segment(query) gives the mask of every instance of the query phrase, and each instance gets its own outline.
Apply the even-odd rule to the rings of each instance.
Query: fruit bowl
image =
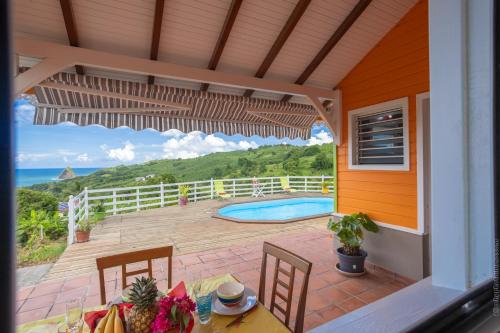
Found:
[[[216,292],[218,300],[225,306],[232,307],[230,306],[235,306],[239,304],[243,296],[245,288],[243,284],[236,282],[228,282],[221,284],[218,288]]]

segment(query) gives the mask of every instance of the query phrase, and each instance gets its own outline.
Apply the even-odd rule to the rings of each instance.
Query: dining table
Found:
[[[279,320],[261,303],[257,302],[256,308],[248,312],[239,324],[225,327],[239,316],[228,316],[216,314],[212,312],[210,322],[206,324],[201,325],[195,313],[195,324],[191,333],[229,332],[242,333],[258,332],[279,333],[290,332],[290,329]],[[59,329],[64,326],[64,314],[57,316],[27,323],[17,326],[16,333],[55,333]],[[210,291],[215,291],[221,283],[236,281],[235,277],[229,274],[218,276],[203,279],[197,282],[197,287],[201,286],[201,288]],[[192,283],[186,283],[186,288],[189,295],[193,300]],[[101,310],[107,306],[99,306],[83,310],[84,312]],[[90,332],[88,327],[84,322],[82,333]],[[63,328],[60,332],[64,332]]]

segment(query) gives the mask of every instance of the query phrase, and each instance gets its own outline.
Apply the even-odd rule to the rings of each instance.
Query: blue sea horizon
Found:
[[[16,187],[27,187],[32,185],[50,182],[54,182],[58,181],[57,178],[62,172],[66,168],[31,168],[29,169],[16,169]],[[102,168],[72,168],[77,176],[85,176],[97,171]]]

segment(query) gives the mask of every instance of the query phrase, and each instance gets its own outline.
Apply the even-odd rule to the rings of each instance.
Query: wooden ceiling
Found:
[[[333,89],[340,81],[379,41],[418,0],[272,0],[112,0],[102,1],[76,0],[15,0],[14,5],[14,28],[16,36],[29,37],[68,45],[169,62],[213,70]],[[305,103],[301,98],[211,84],[187,82],[129,74],[110,73],[94,68],[77,67],[72,70],[79,74],[102,75],[200,90],[286,101]]]

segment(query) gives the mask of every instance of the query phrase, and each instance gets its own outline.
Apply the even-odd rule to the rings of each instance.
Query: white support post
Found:
[[[307,184],[308,186],[307,181],[307,176],[304,176],[304,188],[305,192],[309,192],[308,191]]]
[[[321,182],[319,191],[321,192],[323,187],[323,183],[325,182],[325,177],[323,174],[321,177]],[[328,186],[327,187],[328,189]]]
[[[88,220],[89,212],[88,195],[88,189],[89,188],[85,187],[84,192],[84,200],[85,218],[83,219]]]
[[[214,180],[212,177],[210,180],[210,198],[213,199],[214,197]]]
[[[116,215],[117,213],[117,203],[116,190],[113,190],[113,196],[112,194],[113,204],[113,215]]]
[[[274,195],[274,177],[271,177],[271,191],[270,189],[272,195],[273,193]]]
[[[236,197],[236,183],[235,179],[233,179],[232,184],[233,193],[233,197]]]
[[[68,207],[68,233],[67,244],[70,245],[74,243],[75,225],[75,215],[74,208],[75,210],[73,196],[69,196]]]
[[[164,207],[164,186],[163,182],[161,182],[160,187],[160,206],[163,207]]]
[[[138,187],[136,190],[136,210],[139,211],[140,211],[140,192]]]
[[[194,186],[194,202],[197,202],[197,184],[195,181]]]

